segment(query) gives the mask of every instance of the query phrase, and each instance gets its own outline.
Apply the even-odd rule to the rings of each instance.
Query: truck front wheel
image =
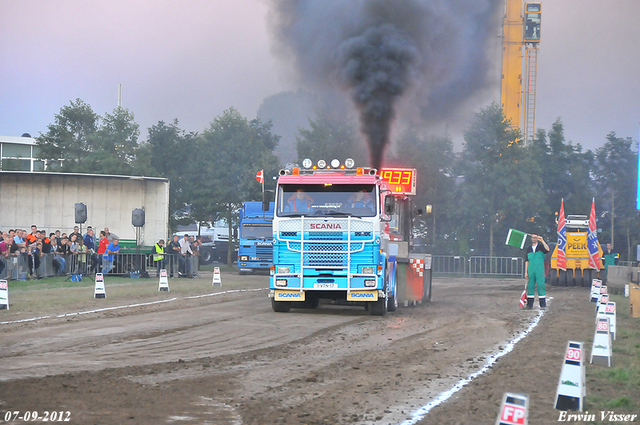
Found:
[[[281,312],[285,313],[290,311],[291,307],[291,301],[276,301],[273,299],[271,300],[272,304],[272,308],[274,312]]]
[[[369,311],[371,315],[376,316],[383,316],[386,314],[387,310],[387,299],[385,298],[380,298],[376,301],[374,301],[368,302],[369,306]]]
[[[570,271],[568,270],[559,270],[558,273],[558,278],[559,286],[564,287],[569,286],[568,281],[569,277],[568,276]],[[572,278],[572,272],[571,274],[571,280]]]
[[[597,278],[597,271],[596,271],[592,269],[586,269],[584,270],[583,271],[583,286],[587,287],[591,287],[592,283],[592,279]]]
[[[207,265],[212,263],[213,261],[213,253],[212,249],[207,247],[207,248],[202,249],[200,257],[202,264]]]

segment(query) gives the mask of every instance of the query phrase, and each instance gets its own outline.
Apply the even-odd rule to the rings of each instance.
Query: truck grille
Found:
[[[310,232],[307,240],[331,240],[340,241],[345,239],[346,232]]]
[[[367,246],[367,242],[373,242],[373,223],[355,219],[338,218],[334,219],[317,219],[305,218],[288,220],[278,223],[277,238],[280,243],[284,243],[285,249],[280,250],[278,262],[302,263],[303,267],[322,269],[338,269],[355,268],[351,271],[356,273],[356,264],[371,263],[374,255],[372,245]],[[317,226],[326,226],[327,229],[318,230]]]
[[[273,250],[271,246],[258,246],[257,245],[256,250],[257,257],[266,260],[271,260],[273,257]]]
[[[305,252],[304,257],[304,266],[317,267],[338,267],[343,268],[348,266],[348,259],[346,253],[317,253]]]

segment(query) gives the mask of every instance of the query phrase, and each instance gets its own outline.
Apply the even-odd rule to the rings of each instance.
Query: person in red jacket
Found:
[[[110,243],[108,239],[105,231],[101,231],[100,234],[99,246],[97,252],[98,257],[101,261],[102,265],[99,272],[102,272],[102,269],[106,268],[106,263],[108,263],[108,256],[106,251],[109,244]]]

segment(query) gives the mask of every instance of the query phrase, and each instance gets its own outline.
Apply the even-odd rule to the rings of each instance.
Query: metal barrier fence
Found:
[[[432,255],[432,274],[435,275],[458,276],[462,277],[466,276],[466,258],[463,256]]]
[[[181,255],[165,255],[164,260],[156,261],[153,260],[153,255],[149,255],[148,259],[147,268],[158,276],[161,269],[166,269],[169,277],[178,277],[183,275],[190,276],[197,276],[199,264],[199,257],[197,256],[182,257]]]
[[[0,258],[0,279],[25,280],[29,278],[40,278],[58,276],[67,276],[75,274],[93,275],[98,272],[110,275],[122,275],[141,274],[145,272],[158,276],[160,268],[166,268],[171,277],[187,276],[192,277],[197,276],[199,265],[199,256],[183,257],[179,255],[165,255],[165,259],[158,261],[153,261],[153,255],[135,253],[131,254],[113,254],[113,261],[109,261],[107,256],[92,254],[70,254],[66,255],[50,254],[44,254],[40,256],[26,255],[12,256]]]
[[[34,278],[78,274],[92,275],[98,272],[114,275],[128,275],[146,272],[152,275],[157,276],[160,269],[165,267],[170,277],[187,276],[197,276],[199,261],[198,256],[184,257],[177,255],[165,255],[165,259],[158,261],[153,261],[153,255],[133,253],[115,254],[112,263],[107,259],[95,254],[75,254],[62,256],[57,254],[45,254],[37,258],[29,255],[12,256],[2,259],[4,267],[0,274],[0,278],[25,280],[30,276]],[[523,277],[524,273],[524,260],[520,257],[490,257],[474,256],[467,259],[463,256],[432,255],[432,273],[436,276],[478,277],[487,276]]]
[[[521,257],[494,257],[474,256],[467,258],[463,256],[439,255],[432,255],[432,272],[434,276],[480,277],[487,276],[524,277],[524,259]]]
[[[497,276],[524,277],[524,259],[521,257],[495,257],[473,256],[469,258],[468,277],[477,277],[485,275]]]

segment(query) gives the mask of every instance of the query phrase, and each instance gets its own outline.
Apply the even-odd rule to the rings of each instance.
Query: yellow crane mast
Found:
[[[511,120],[512,127],[520,129],[525,137],[525,142],[531,142],[535,136],[536,83],[537,75],[537,60],[538,46],[540,38],[541,3],[524,3],[520,0],[505,0],[505,12],[503,26],[501,96],[501,105],[507,118]]]

